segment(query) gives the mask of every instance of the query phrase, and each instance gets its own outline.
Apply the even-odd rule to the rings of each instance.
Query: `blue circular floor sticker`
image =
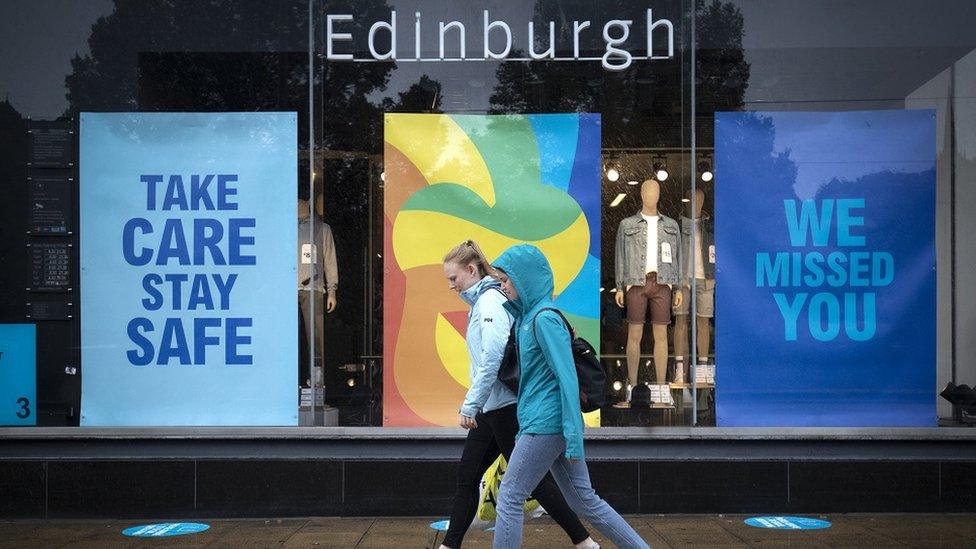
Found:
[[[193,534],[205,531],[209,529],[209,525],[200,523],[160,523],[131,527],[122,531],[123,535],[133,537],[166,537]]]
[[[754,517],[744,520],[745,524],[754,527],[772,529],[795,530],[808,530],[825,529],[831,527],[830,521],[802,517],[784,516],[765,516],[763,517]]]
[[[435,530],[442,531],[447,531],[449,528],[450,520],[440,520],[442,521],[437,521],[430,524],[430,527]]]

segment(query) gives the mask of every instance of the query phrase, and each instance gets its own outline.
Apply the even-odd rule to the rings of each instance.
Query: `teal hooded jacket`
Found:
[[[522,244],[508,248],[492,265],[508,275],[518,295],[518,299],[508,301],[504,306],[515,317],[520,369],[520,379],[517,406],[517,413],[520,427],[519,434],[562,434],[566,442],[566,459],[583,459],[583,424],[580,406],[578,381],[571,349],[571,335],[565,324],[555,311],[541,311],[547,307],[554,307],[552,296],[554,288],[552,271],[548,261],[539,249],[532,245]]]

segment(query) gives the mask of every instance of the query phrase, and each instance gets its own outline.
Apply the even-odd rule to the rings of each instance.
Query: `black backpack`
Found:
[[[546,308],[538,311],[551,310],[557,313],[563,320],[571,334],[571,349],[575,364],[579,387],[581,411],[590,412],[600,409],[605,403],[605,395],[606,373],[592,345],[584,339],[576,336],[575,331],[562,312],[554,308]],[[514,392],[518,392],[519,376],[519,368],[515,328],[513,324],[500,367],[498,375],[499,379]],[[533,331],[535,326],[533,322]]]

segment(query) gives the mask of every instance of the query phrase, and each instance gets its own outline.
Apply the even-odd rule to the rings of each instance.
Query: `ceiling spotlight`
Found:
[[[659,182],[663,182],[668,179],[669,174],[665,166],[664,162],[655,162],[653,165],[653,172],[656,178]]]
[[[355,378],[350,378],[348,379],[347,380],[347,385],[352,388],[353,387],[355,387],[356,383],[356,382]]]
[[[689,203],[690,201],[690,199],[686,198],[682,198],[681,201],[683,203]]]
[[[616,197],[611,203],[610,206],[611,208],[616,207],[626,198],[626,194],[624,193],[619,193]]]
[[[698,164],[698,169],[700,173],[700,177],[703,182],[710,182],[713,178],[713,173],[710,168],[709,164],[706,162],[702,162]]]
[[[615,391],[619,391],[623,388],[622,382],[618,380],[613,383],[613,388]]]
[[[385,183],[385,171],[383,171],[382,173],[381,171],[380,177],[381,181],[384,181]]]
[[[627,185],[634,186],[636,186],[640,184],[639,181],[633,180],[627,182]]]
[[[619,172],[616,169],[612,168],[606,172],[607,179],[612,182],[615,182],[619,180],[620,176]]]

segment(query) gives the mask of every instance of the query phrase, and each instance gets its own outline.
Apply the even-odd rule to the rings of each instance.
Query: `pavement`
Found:
[[[306,518],[210,520],[196,518],[185,521],[209,524],[210,528],[202,533],[148,539],[127,537],[121,533],[124,529],[138,525],[181,521],[175,520],[0,520],[0,548],[223,547],[289,547],[326,548],[437,548],[444,533],[433,530],[429,524],[444,517],[423,518]],[[750,547],[947,548],[976,548],[976,514],[839,514],[807,516],[831,521],[832,527],[821,530],[776,530],[755,528],[744,524],[745,515],[653,515],[627,516],[628,520],[652,547],[710,547],[721,548]],[[565,535],[547,516],[526,522],[523,548],[549,548],[572,547]],[[469,531],[463,547],[490,547],[492,532]],[[594,535],[606,547],[613,547],[598,535]]]

